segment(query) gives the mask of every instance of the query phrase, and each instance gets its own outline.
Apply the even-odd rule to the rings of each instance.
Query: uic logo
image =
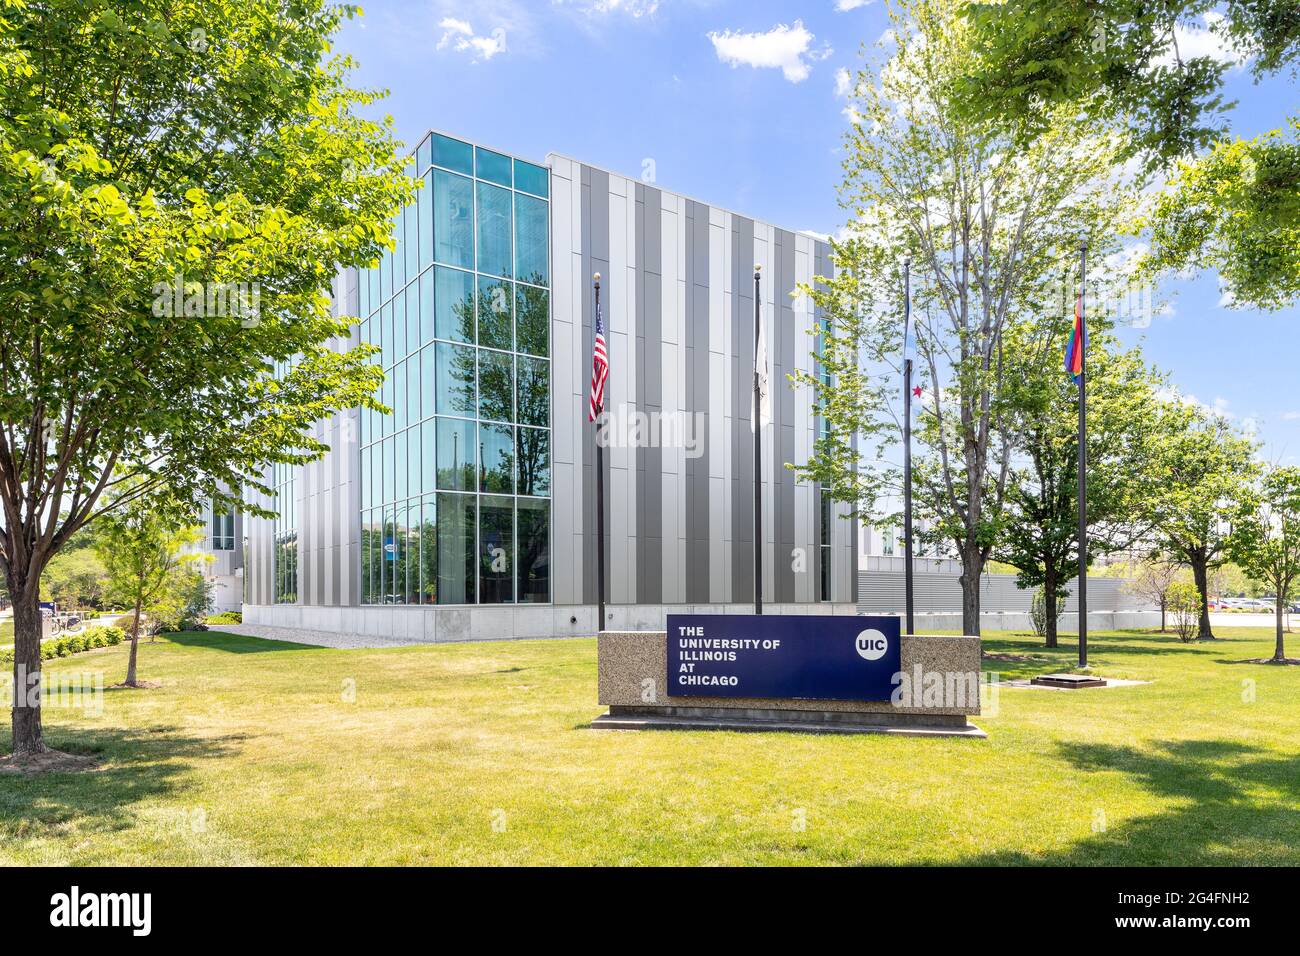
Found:
[[[862,658],[869,661],[877,660],[884,656],[888,648],[888,639],[883,633],[875,629],[868,629],[859,633],[855,640],[855,649]]]

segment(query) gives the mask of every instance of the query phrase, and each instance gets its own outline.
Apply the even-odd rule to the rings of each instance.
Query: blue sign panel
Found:
[[[667,616],[668,696],[681,696],[881,701],[890,700],[896,674],[901,670],[901,629],[898,617],[807,615],[724,615],[692,614]]]

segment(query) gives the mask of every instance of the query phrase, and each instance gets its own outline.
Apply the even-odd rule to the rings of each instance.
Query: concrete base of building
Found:
[[[395,639],[408,643],[430,643],[513,639],[593,636],[597,633],[597,610],[594,606],[522,605],[440,607],[436,606],[371,606],[347,607],[295,605],[244,605],[243,623],[301,631],[317,631]],[[705,605],[607,605],[607,627],[623,631],[664,631],[668,614],[753,613],[753,604],[713,604]],[[765,604],[767,614],[857,614],[854,604]]]
[[[1155,628],[1160,626],[1160,615],[1158,611],[1101,611],[1088,613],[1088,622],[1090,631]],[[981,616],[981,630],[1032,631],[1032,622],[1027,612],[983,612]],[[917,632],[950,631],[962,631],[962,618],[960,613],[943,612],[939,613],[916,613]],[[1059,630],[1061,635],[1077,634],[1078,615],[1072,612],[1061,616]],[[883,613],[872,610],[872,614]]]
[[[961,715],[876,714],[831,712],[817,710],[797,711],[756,708],[655,707],[611,706],[609,712],[591,721],[591,729],[630,730],[711,730],[854,734],[869,733],[929,737],[960,737],[987,738],[986,733]]]

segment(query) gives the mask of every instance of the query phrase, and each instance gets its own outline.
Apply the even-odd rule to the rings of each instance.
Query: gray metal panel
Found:
[[[795,599],[795,582],[792,558],[796,546],[794,512],[794,475],[784,464],[795,460],[794,423],[794,394],[785,376],[794,369],[795,319],[791,294],[795,287],[795,236],[778,228],[775,232],[776,252],[774,259],[774,333],[771,347],[773,368],[769,385],[774,426],[771,433],[776,444],[772,475],[772,491],[774,498],[774,600],[783,603],[793,603]]]
[[[732,216],[732,270],[733,386],[732,405],[734,410],[731,443],[733,487],[732,500],[732,600],[736,602],[752,602],[755,596],[754,581],[754,525],[752,404],[754,359],[754,298],[753,294],[754,220],[738,216]]]
[[[609,272],[609,175],[603,171],[582,166],[582,219],[583,275],[588,285],[583,296],[583,327],[584,355],[591,356],[594,346],[594,300],[590,290],[591,277],[596,271],[607,277]],[[595,428],[585,429],[583,451],[584,525],[593,532],[584,536],[584,603],[593,604],[597,603],[596,500],[595,473],[596,444]],[[605,515],[606,595],[610,594],[609,581],[614,570],[610,565],[609,509],[611,504],[608,493],[610,486],[609,457],[606,453],[604,464],[606,499]],[[607,334],[611,366],[624,357],[614,355],[613,345]],[[589,399],[590,385],[589,380],[584,392],[584,408]],[[607,313],[606,304],[602,300],[602,312]]]
[[[636,342],[637,364],[637,406],[654,420],[662,414],[662,367],[659,344],[662,340],[661,261],[662,198],[659,190],[638,183],[636,187],[636,295],[638,322]],[[663,450],[660,443],[643,441],[637,447],[636,603],[655,604],[662,602],[663,587],[662,542],[661,529]]]
[[[687,277],[687,392],[688,410],[707,421],[710,415],[709,398],[709,207],[687,200],[687,242],[686,255]],[[703,453],[686,464],[687,551],[686,556],[686,598],[688,603],[709,603],[711,596],[709,590],[709,459],[713,451],[709,447],[706,428],[701,440]]]

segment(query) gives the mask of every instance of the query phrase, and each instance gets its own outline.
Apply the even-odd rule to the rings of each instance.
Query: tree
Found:
[[[75,608],[98,607],[103,601],[107,579],[107,571],[93,548],[88,547],[59,553],[47,565],[42,578],[42,592],[61,606]]]
[[[1045,331],[1013,329],[1008,332],[1007,351],[1016,357],[1006,390],[1006,422],[1014,464],[1008,485],[1006,519],[994,551],[998,558],[1016,567],[1021,588],[1044,588],[1046,646],[1057,647],[1058,603],[1066,598],[1068,584],[1078,573],[1078,389],[1053,360],[1063,353],[1068,325],[1058,320]],[[1151,529],[1144,505],[1158,487],[1159,477],[1151,466],[1161,437],[1179,426],[1182,411],[1155,400],[1163,380],[1145,365],[1138,349],[1122,350],[1106,329],[1105,316],[1092,320],[1088,361],[1087,505],[1089,562],[1130,547]]]
[[[1157,554],[1138,564],[1127,588],[1145,600],[1159,607],[1161,616],[1160,632],[1164,633],[1167,628],[1167,618],[1170,590],[1180,570],[1179,564]]]
[[[1266,469],[1257,485],[1244,495],[1235,514],[1232,533],[1229,538],[1228,549],[1233,558],[1247,573],[1271,586],[1275,597],[1276,645],[1273,662],[1287,663],[1284,648],[1284,615],[1287,602],[1300,575],[1300,468],[1279,466]]]
[[[15,604],[15,676],[21,679],[12,714],[14,757],[42,753],[38,598],[40,574],[76,531],[107,510],[159,493],[176,502],[207,498],[233,506],[243,486],[269,493],[262,476],[270,464],[312,461],[326,449],[308,428],[343,407],[378,407],[373,395],[383,373],[367,363],[370,348],[338,348],[354,319],[331,317],[328,290],[338,268],[369,264],[390,241],[389,219],[412,194],[390,127],[357,116],[377,95],[348,87],[350,60],[329,55],[331,37],[356,8],[317,0],[185,0],[50,0],[7,3],[0,21],[0,253],[7,265],[0,278],[0,565]],[[131,482],[132,493],[104,497]]]
[[[1225,560],[1230,523],[1255,471],[1254,443],[1236,432],[1226,417],[1196,406],[1187,427],[1161,446],[1158,467],[1162,480],[1151,504],[1157,531],[1164,539],[1164,549],[1191,569],[1200,604],[1198,637],[1205,640],[1214,639],[1209,617],[1209,573]]]
[[[794,381],[815,390],[817,410],[830,428],[815,444],[813,458],[794,469],[877,524],[881,498],[898,487],[898,471],[883,458],[900,427],[881,368],[897,370],[902,349],[901,270],[905,260],[913,262],[915,343],[925,395],[916,430],[921,449],[914,464],[914,506],[937,539],[952,543],[962,563],[963,627],[967,634],[979,634],[980,577],[1001,529],[1010,468],[1009,439],[1005,419],[1009,364],[1006,336],[1010,326],[1048,322],[1040,307],[1080,239],[1102,254],[1114,246],[1115,225],[1131,212],[1132,194],[1120,180],[1114,141],[1091,135],[1064,112],[1052,113],[1052,124],[1018,150],[1016,133],[1000,123],[958,117],[946,91],[969,61],[969,38],[957,0],[921,0],[891,11],[896,53],[878,73],[860,72],[855,90],[841,203],[851,216],[848,237],[832,244],[836,274],[802,290],[824,310],[814,373],[794,375]],[[879,458],[868,467],[861,467],[853,436],[876,442]]]
[[[1122,130],[1127,150],[1150,172],[1176,171],[1147,226],[1153,231],[1152,254],[1143,265],[1145,274],[1196,267],[1217,269],[1236,303],[1274,309],[1294,300],[1300,288],[1296,217],[1300,196],[1300,155],[1294,139],[1295,117],[1289,140],[1279,129],[1252,140],[1227,140],[1224,119],[1234,104],[1220,96],[1224,79],[1234,60],[1248,61],[1257,79],[1295,64],[1300,55],[1300,10],[1293,0],[1177,0],[1158,3],[1124,0],[1063,3],[1058,0],[1005,0],[995,3],[971,3],[966,9],[977,53],[953,86],[959,109],[974,117],[1009,116],[1022,123],[1027,136],[1042,127],[1051,108],[1069,105],[1087,122]],[[1209,38],[1234,56],[1184,49],[1178,34],[1204,26]]]
[[[199,560],[190,555],[169,573],[155,598],[144,608],[149,620],[148,630],[152,642],[158,633],[189,629],[203,622],[212,607],[214,584],[195,567]]]
[[[178,523],[174,517],[176,509],[158,508],[153,501],[133,496],[128,504],[108,511],[98,521],[97,548],[108,574],[109,592],[115,600],[132,609],[131,642],[125,686],[138,688],[137,673],[138,643],[142,611],[164,597],[169,586],[174,586],[175,576],[190,562],[201,559],[201,555],[185,550],[202,539],[202,532],[191,524]],[[133,487],[129,484],[123,496],[129,495]]]
[[[1252,55],[1251,68],[1257,78],[1292,65],[1300,54],[1300,14],[1292,0],[1171,0],[1155,3],[1138,0],[1092,0],[1086,3],[1051,0],[1003,0],[966,6],[975,52],[966,71],[955,79],[954,91],[961,108],[972,116],[1008,115],[1026,124],[1027,133],[1042,128],[1045,109],[1065,105],[1081,109],[1087,123],[1123,122],[1132,152],[1157,167],[1205,149],[1222,137],[1223,115],[1234,105],[1219,94],[1231,63],[1227,58],[1181,49],[1178,32],[1203,26],[1229,50]]]

